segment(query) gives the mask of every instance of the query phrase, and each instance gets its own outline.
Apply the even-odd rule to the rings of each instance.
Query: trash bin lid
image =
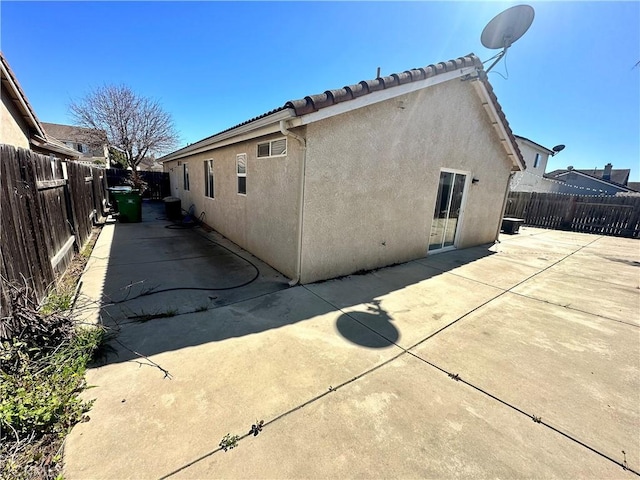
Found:
[[[118,192],[128,192],[132,191],[132,187],[130,186],[115,186],[113,187],[109,187],[108,189],[109,191]]]

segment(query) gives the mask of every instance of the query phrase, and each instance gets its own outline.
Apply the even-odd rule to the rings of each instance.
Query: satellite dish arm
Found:
[[[496,55],[495,60],[485,71],[485,73],[489,73],[490,70],[505,56],[507,51],[509,47],[504,47],[504,49]]]

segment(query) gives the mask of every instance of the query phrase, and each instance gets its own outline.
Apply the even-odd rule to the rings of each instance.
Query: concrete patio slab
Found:
[[[236,449],[226,452],[219,451],[197,462],[169,478],[442,478],[632,478],[631,474],[526,417],[492,400],[412,357],[405,356],[291,414],[266,427],[257,437],[249,437],[241,441]]]
[[[449,252],[448,253],[432,256],[416,261],[422,264],[443,270],[451,274],[505,290],[511,288],[540,271],[539,267],[514,262],[498,254],[456,265],[451,261],[458,256]]]
[[[424,266],[416,261],[410,263],[380,270],[364,276],[353,276],[306,286],[305,287],[369,328],[378,333],[384,338],[403,347],[408,348],[444,327],[461,316],[501,294],[502,290],[454,275]]]
[[[83,396],[96,399],[89,421],[75,426],[65,445],[65,478],[159,478],[177,470],[183,478],[346,477],[476,477],[625,478],[631,474],[615,463],[625,460],[638,473],[639,379],[638,326],[605,316],[629,317],[640,296],[640,289],[631,288],[637,241],[617,240],[598,247],[601,237],[523,228],[523,235],[501,236],[501,244],[447,253],[360,275],[289,289],[285,278],[214,232],[167,229],[160,211],[140,224],[105,226],[83,279],[81,314],[100,314],[118,333],[105,364],[86,373],[92,387]],[[170,290],[99,309],[105,291],[116,291],[137,278],[161,283],[158,288],[210,288],[206,290]],[[572,435],[611,455],[611,461],[501,402],[503,397]],[[226,433],[244,435],[258,419],[267,423],[262,434],[242,439],[237,450],[213,453]],[[497,392],[495,399],[456,380],[412,355],[419,355]],[[241,285],[249,270],[247,259],[259,267],[259,279],[232,290],[210,290],[212,278],[219,285]],[[605,279],[622,272],[617,282],[596,281],[591,275],[600,265]],[[576,303],[570,308],[562,306],[569,299]],[[418,343],[415,353],[403,350]]]
[[[574,277],[551,269],[541,273],[524,283],[512,289],[512,292],[579,311],[587,312],[607,318],[640,325],[640,293],[637,288],[618,285],[583,277]]]
[[[395,347],[348,317],[343,318],[328,304],[301,286],[255,299],[204,312],[125,325],[118,338],[117,355],[111,354],[107,365],[89,370],[87,382],[98,387],[85,392],[86,398],[97,398],[90,414],[92,421],[77,425],[67,440],[65,478],[156,478],[182,464],[215,448],[226,433],[246,433],[257,419],[268,420],[298,406],[401,352]],[[133,355],[132,350],[141,353],[170,373],[172,378],[168,379],[146,359]],[[361,345],[376,345],[370,349]]]
[[[538,240],[563,244],[570,246],[586,246],[597,240],[599,236],[591,234],[567,231],[544,229],[538,229],[527,227]]]
[[[77,311],[87,317],[102,317],[103,322],[120,322],[169,314],[186,313],[224,305],[288,288],[288,279],[266,264],[215,232],[208,232],[199,228],[185,229],[163,219],[163,204],[143,202],[143,221],[139,223],[109,225],[104,227],[87,267],[92,275],[86,275]]]
[[[610,254],[605,256],[592,254],[593,249],[589,251],[581,250],[574,255],[565,259],[559,264],[552,267],[552,272],[583,278],[599,282],[608,283],[634,288],[640,287],[640,264],[636,265],[634,260],[621,259],[617,256],[615,257]]]
[[[637,327],[624,324],[508,293],[491,304],[473,313],[460,322],[415,349],[415,353],[508,403],[542,419],[564,432],[622,462],[624,450],[630,466],[640,467],[640,438],[637,433],[640,422],[640,331]]]

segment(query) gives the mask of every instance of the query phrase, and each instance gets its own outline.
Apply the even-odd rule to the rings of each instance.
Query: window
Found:
[[[207,160],[204,162],[205,184],[205,196],[207,197],[214,198],[214,177],[213,164],[213,160]]]
[[[188,165],[187,163],[183,163],[183,187],[185,191],[189,191],[189,174]]]
[[[247,162],[247,157],[245,153],[236,155],[237,174],[238,184],[238,194],[246,195],[246,184]]]
[[[257,151],[257,157],[262,158],[262,157],[283,156],[287,154],[287,142],[286,138],[276,140],[272,141],[258,144]]]
[[[541,155],[538,153],[537,152],[535,158],[533,168],[537,168],[538,167],[540,163]]]

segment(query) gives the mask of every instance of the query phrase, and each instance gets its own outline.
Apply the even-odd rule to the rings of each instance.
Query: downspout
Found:
[[[516,172],[510,172],[506,187],[503,201],[503,205],[501,211],[501,216],[500,216],[496,233],[494,242],[499,244],[499,237],[501,229],[502,224],[502,220],[504,216],[508,199],[511,181]]]
[[[289,286],[294,286],[299,283],[301,276],[302,252],[302,233],[303,223],[304,201],[304,192],[306,168],[306,139],[290,131],[286,127],[286,121],[282,119],[279,123],[281,133],[286,137],[291,136],[301,144],[303,149],[302,157],[299,192],[298,217],[298,233],[296,259],[296,277],[289,282]]]

